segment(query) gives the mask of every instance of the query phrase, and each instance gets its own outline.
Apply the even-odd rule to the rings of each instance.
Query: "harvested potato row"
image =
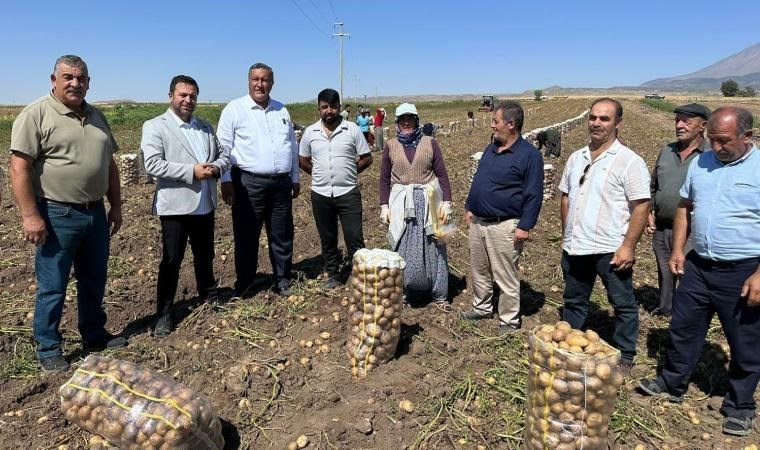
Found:
[[[61,408],[67,420],[86,430],[104,437],[111,443],[123,449],[167,450],[172,449],[199,449],[220,450],[225,446],[221,431],[221,424],[208,399],[169,377],[140,367],[134,363],[90,354],[70,379],[60,388]]]
[[[351,292],[349,298],[348,317],[350,324],[350,335],[346,345],[347,354],[351,363],[351,372],[354,377],[364,377],[379,364],[386,362],[394,356],[400,336],[401,324],[400,317],[402,306],[405,262],[397,253],[379,249],[361,249],[354,254],[352,274],[349,284]]]
[[[582,449],[588,450],[607,449],[607,436],[609,429],[609,422],[623,378],[618,368],[620,352],[602,340],[596,332],[575,330],[566,322],[561,321],[554,325],[543,325],[533,330],[529,338],[530,345],[527,401],[526,406],[525,446],[526,450],[549,449],[567,450]]]

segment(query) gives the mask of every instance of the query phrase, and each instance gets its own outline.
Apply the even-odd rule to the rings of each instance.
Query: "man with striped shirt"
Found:
[[[616,317],[612,342],[621,352],[621,366],[629,371],[635,354],[639,323],[638,308],[634,298],[632,282],[632,268],[635,261],[635,248],[646,225],[650,194],[650,175],[642,158],[618,141],[617,132],[622,120],[622,105],[612,98],[600,98],[592,104],[588,117],[589,145],[571,155],[566,164],[559,187],[561,191],[561,216],[563,231],[563,250],[561,264],[565,280],[563,319],[569,322],[573,328],[582,329],[586,326],[590,297],[597,274],[601,278]]]

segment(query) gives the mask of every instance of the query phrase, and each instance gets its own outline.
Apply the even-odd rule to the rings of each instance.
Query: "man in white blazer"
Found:
[[[188,239],[192,250],[196,282],[199,297],[212,301],[216,296],[216,282],[213,272],[214,242],[214,211],[217,205],[217,179],[231,167],[228,152],[219,144],[212,126],[203,120],[193,117],[199,90],[196,81],[189,76],[179,75],[172,79],[169,92],[170,108],[163,114],[144,123],[141,143],[146,173],[156,178],[156,189],[153,205],[153,213],[160,216],[162,231],[163,253],[159,268],[157,287],[157,318],[154,335],[160,337],[166,336],[172,331],[173,325],[171,310],[178,283],[179,273]]]

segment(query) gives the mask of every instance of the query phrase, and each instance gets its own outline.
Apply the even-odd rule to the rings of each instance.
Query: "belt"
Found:
[[[739,260],[724,261],[718,260],[707,259],[700,256],[695,252],[693,252],[698,264],[706,267],[723,268],[731,268],[748,263],[760,263],[760,258],[757,257],[747,258]]]
[[[62,202],[45,198],[40,199],[47,203],[79,209],[89,210],[93,210],[103,206],[103,198],[100,199],[83,203]]]
[[[477,216],[479,220],[483,222],[492,224],[495,223],[499,223],[508,220],[515,219],[515,217],[502,216],[488,217],[483,217]]]
[[[238,170],[245,173],[250,176],[256,178],[266,179],[273,180],[285,178],[290,177],[290,173],[283,173],[267,174],[255,173],[247,171],[236,166],[233,166],[233,170]]]

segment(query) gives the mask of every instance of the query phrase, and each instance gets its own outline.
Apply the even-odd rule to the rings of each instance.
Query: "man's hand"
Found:
[[[684,274],[685,260],[685,256],[681,250],[674,249],[671,254],[668,265],[671,273],[677,276],[681,276]]]
[[[439,207],[438,212],[438,217],[440,221],[444,224],[448,224],[451,220],[453,212],[453,209],[450,201],[443,201]]]
[[[622,271],[626,270],[631,269],[635,262],[635,257],[634,250],[627,246],[621,245],[615,252],[609,264],[615,266],[614,271]]]
[[[28,242],[41,246],[45,244],[48,233],[46,229],[46,225],[44,220],[38,213],[36,216],[22,217],[22,224],[24,239]]]
[[[292,198],[294,199],[298,197],[300,193],[300,183],[292,183]]]
[[[205,180],[214,177],[215,174],[214,171],[215,168],[218,173],[218,169],[213,164],[205,163],[202,164],[195,164],[193,167],[194,177],[199,180]]]
[[[469,226],[470,225],[472,221],[473,215],[470,211],[465,211],[464,219],[467,226]]]
[[[380,219],[383,224],[388,225],[390,224],[390,215],[389,206],[384,204],[385,205],[381,205]]]
[[[230,206],[234,204],[235,200],[234,188],[232,182],[221,182],[221,190],[222,198],[225,203]]]
[[[121,207],[115,207],[111,206],[107,216],[108,226],[110,230],[110,236],[114,236],[118,232],[122,225],[122,216]]]
[[[514,237],[513,241],[515,244],[519,242],[529,240],[530,238],[530,232],[528,231],[523,230],[519,228],[515,228]]]
[[[647,221],[647,225],[645,229],[645,231],[648,235],[652,235],[656,229],[654,211],[650,211],[648,215]]]
[[[760,305],[760,270],[752,274],[745,282],[742,287],[741,294],[742,297],[747,297],[747,304],[750,306],[755,306]]]

